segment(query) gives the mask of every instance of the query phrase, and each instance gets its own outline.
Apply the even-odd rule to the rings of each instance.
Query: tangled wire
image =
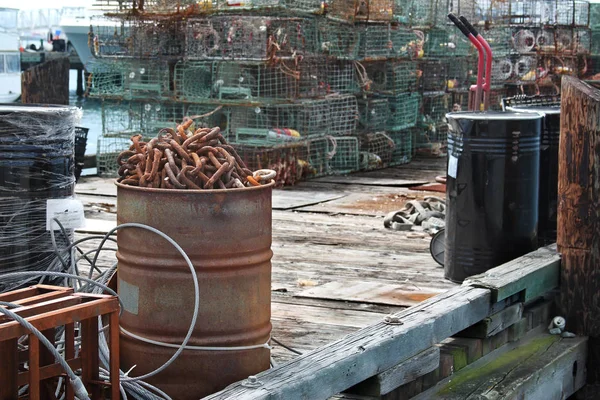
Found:
[[[120,153],[117,159],[119,166],[119,183],[127,185],[154,188],[177,189],[225,189],[258,186],[271,181],[276,175],[275,171],[263,170],[251,172],[233,147],[229,145],[221,133],[219,127],[198,129],[194,132],[190,131],[194,119],[186,118],[176,129],[168,128],[162,129],[156,137],[147,142],[142,142],[142,135],[136,135],[131,138],[133,143],[129,149]]]

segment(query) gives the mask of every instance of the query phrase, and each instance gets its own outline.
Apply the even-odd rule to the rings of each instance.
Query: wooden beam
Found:
[[[470,366],[428,391],[416,397],[415,400],[467,400],[486,399],[505,400],[521,398],[532,400],[562,399],[571,396],[585,384],[585,363],[587,348],[587,338],[563,339],[558,336],[543,334],[521,344],[514,349],[491,359],[482,365]]]
[[[532,300],[553,289],[558,287],[560,274],[560,256],[557,252],[555,246],[543,248],[488,271],[483,274],[472,277],[464,281],[463,285],[490,289],[492,293],[492,301],[497,302],[519,293],[523,294],[522,301],[526,302]]]
[[[562,82],[561,131],[559,157],[558,210],[558,247],[563,256],[563,264],[561,276],[561,286],[560,307],[567,321],[567,329],[582,335],[590,336],[590,342],[588,364],[588,384],[600,384],[600,298],[598,294],[600,290],[600,90],[593,87],[573,77],[564,76]],[[600,398],[600,389],[596,393],[596,398]]]
[[[222,391],[205,398],[208,399],[268,399],[279,398],[288,400],[301,399],[325,399],[396,365],[400,362],[410,358],[484,318],[491,312],[491,295],[489,290],[470,287],[458,287],[396,314],[401,324],[387,323],[383,321],[355,332],[329,345],[300,356],[294,360],[273,369],[268,370],[257,375],[258,384],[250,385],[244,382],[235,383]]]
[[[522,317],[524,308],[523,303],[518,303],[503,310],[484,319],[478,323],[457,334],[458,337],[479,338],[484,339],[493,336],[518,322]]]
[[[401,386],[437,369],[440,363],[440,347],[434,346],[371,378],[370,378],[346,391],[349,393],[370,396],[381,396],[390,393]]]
[[[48,61],[30,68],[23,72],[21,76],[21,83],[22,103],[69,105],[69,58],[65,57],[60,58]]]

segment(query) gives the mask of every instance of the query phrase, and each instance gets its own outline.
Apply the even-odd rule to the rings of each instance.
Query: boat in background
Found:
[[[0,31],[0,103],[9,103],[17,101],[21,95],[21,70],[19,44],[19,35],[17,29],[18,14],[19,10],[10,8],[0,8],[0,25],[2,28]]]
[[[89,45],[89,35],[91,26],[104,26],[102,25],[112,26],[110,20],[104,16],[106,9],[88,8],[73,8],[72,12],[67,12],[66,8],[63,8],[63,17],[61,18],[60,25],[62,31],[67,37],[70,43],[75,49],[83,65],[86,66],[93,58]]]

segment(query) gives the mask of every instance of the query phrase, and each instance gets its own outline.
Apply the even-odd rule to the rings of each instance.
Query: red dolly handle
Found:
[[[469,106],[470,110],[478,111],[482,101],[482,96],[484,84],[484,79],[483,75],[485,67],[485,49],[482,43],[478,39],[479,34],[473,28],[473,32],[467,28],[467,26],[452,13],[447,16],[470,41],[475,46],[478,51],[479,56],[478,59],[477,83],[475,87],[471,87],[470,90],[475,90],[475,97],[473,102]]]
[[[484,109],[487,110],[489,109],[490,101],[491,79],[492,67],[493,55],[492,50],[488,42],[478,32],[464,16],[460,16],[460,20],[468,30],[479,42],[483,47],[485,54],[486,52],[485,71],[485,76],[483,88],[484,94]]]

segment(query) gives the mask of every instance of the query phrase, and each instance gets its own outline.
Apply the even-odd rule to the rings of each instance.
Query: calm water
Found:
[[[86,150],[86,154],[96,154],[98,138],[102,132],[102,125],[101,104],[99,100],[95,99],[78,98],[76,94],[77,82],[77,71],[72,70],[70,74],[70,104],[76,106],[81,107],[83,111],[83,117],[80,126],[85,127],[90,129],[87,142]]]

